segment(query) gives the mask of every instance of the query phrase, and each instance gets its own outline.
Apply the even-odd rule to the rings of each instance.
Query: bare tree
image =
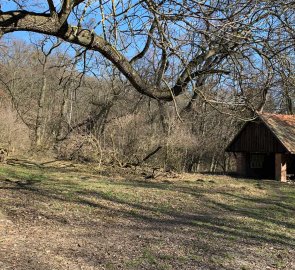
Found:
[[[63,91],[69,87],[65,81],[75,76],[70,75],[70,67],[72,67],[71,61],[67,61],[67,54],[58,54],[56,50],[61,45],[61,41],[46,37],[37,42],[33,42],[35,46],[29,46],[22,43],[15,43],[11,51],[7,50],[0,54],[3,65],[0,74],[0,84],[9,96],[18,116],[27,127],[31,130],[32,144],[37,148],[42,148],[43,144],[59,130],[59,124],[57,128],[50,127],[50,125],[57,126],[51,122],[55,121],[55,112],[59,104],[63,104],[63,100],[58,92]],[[58,119],[62,119],[62,115]]]
[[[107,59],[111,61],[128,80],[138,92],[153,98],[172,101],[173,97],[189,91],[195,84],[199,86],[205,84],[207,78],[217,78],[219,83],[217,87],[224,83],[225,77],[234,82],[239,67],[245,63],[255,68],[263,67],[266,73],[264,85],[261,89],[262,103],[267,92],[272,75],[272,55],[268,53],[270,48],[280,48],[284,51],[294,41],[294,5],[292,1],[264,1],[242,0],[232,2],[228,1],[185,1],[177,2],[168,0],[160,1],[119,1],[115,3],[111,1],[64,0],[59,3],[55,1],[40,1],[39,5],[30,6],[27,1],[16,0],[14,9],[5,0],[0,11],[0,35],[16,31],[29,31],[51,35],[100,53]],[[152,80],[143,76],[138,66],[138,62],[150,63],[153,68]],[[276,38],[278,31],[286,31],[285,35],[280,40]]]
[[[47,83],[47,74],[49,67],[48,66],[49,58],[55,49],[61,45],[61,41],[57,40],[52,41],[50,38],[44,38],[40,44],[35,44],[37,55],[38,60],[42,68],[41,77],[41,82],[39,94],[38,99],[38,105],[36,118],[35,131],[35,145],[38,149],[42,146],[45,127],[45,122],[46,118],[44,109],[46,100]],[[48,46],[48,48],[44,47]]]

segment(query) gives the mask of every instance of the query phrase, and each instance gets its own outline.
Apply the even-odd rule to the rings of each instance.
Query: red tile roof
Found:
[[[267,113],[260,113],[259,116],[260,118],[269,128],[278,139],[285,147],[290,153],[295,154],[295,115],[272,114]]]

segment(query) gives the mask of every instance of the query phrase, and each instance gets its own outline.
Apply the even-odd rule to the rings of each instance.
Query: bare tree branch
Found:
[[[47,0],[50,12],[50,15],[53,16],[56,12],[55,6],[54,5],[53,0]]]
[[[150,28],[146,43],[142,51],[133,57],[130,61],[131,64],[136,61],[140,59],[145,55],[149,48],[152,41],[152,35],[155,29],[156,24],[156,20],[153,20],[153,22]]]

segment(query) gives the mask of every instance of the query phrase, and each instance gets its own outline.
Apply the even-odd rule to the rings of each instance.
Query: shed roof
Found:
[[[269,113],[258,113],[259,117],[267,126],[273,133],[277,138],[285,147],[290,153],[295,154],[295,115],[272,114]]]

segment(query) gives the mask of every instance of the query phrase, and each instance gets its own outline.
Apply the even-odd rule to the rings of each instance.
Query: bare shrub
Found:
[[[8,150],[4,148],[0,148],[0,163],[5,163],[6,161],[6,159],[8,155]]]
[[[81,134],[77,133],[78,134],[73,134],[67,139],[59,144],[58,149],[58,158],[60,159],[73,160],[85,162],[101,162],[101,156],[102,154],[99,142],[94,136],[90,135]]]
[[[0,127],[1,125],[0,134],[0,146],[8,150],[10,154],[18,155],[19,154],[21,155],[27,152],[30,148],[31,142],[30,137],[30,133],[27,127],[21,122],[16,113],[8,103],[4,105],[2,101],[2,105],[0,109]]]

